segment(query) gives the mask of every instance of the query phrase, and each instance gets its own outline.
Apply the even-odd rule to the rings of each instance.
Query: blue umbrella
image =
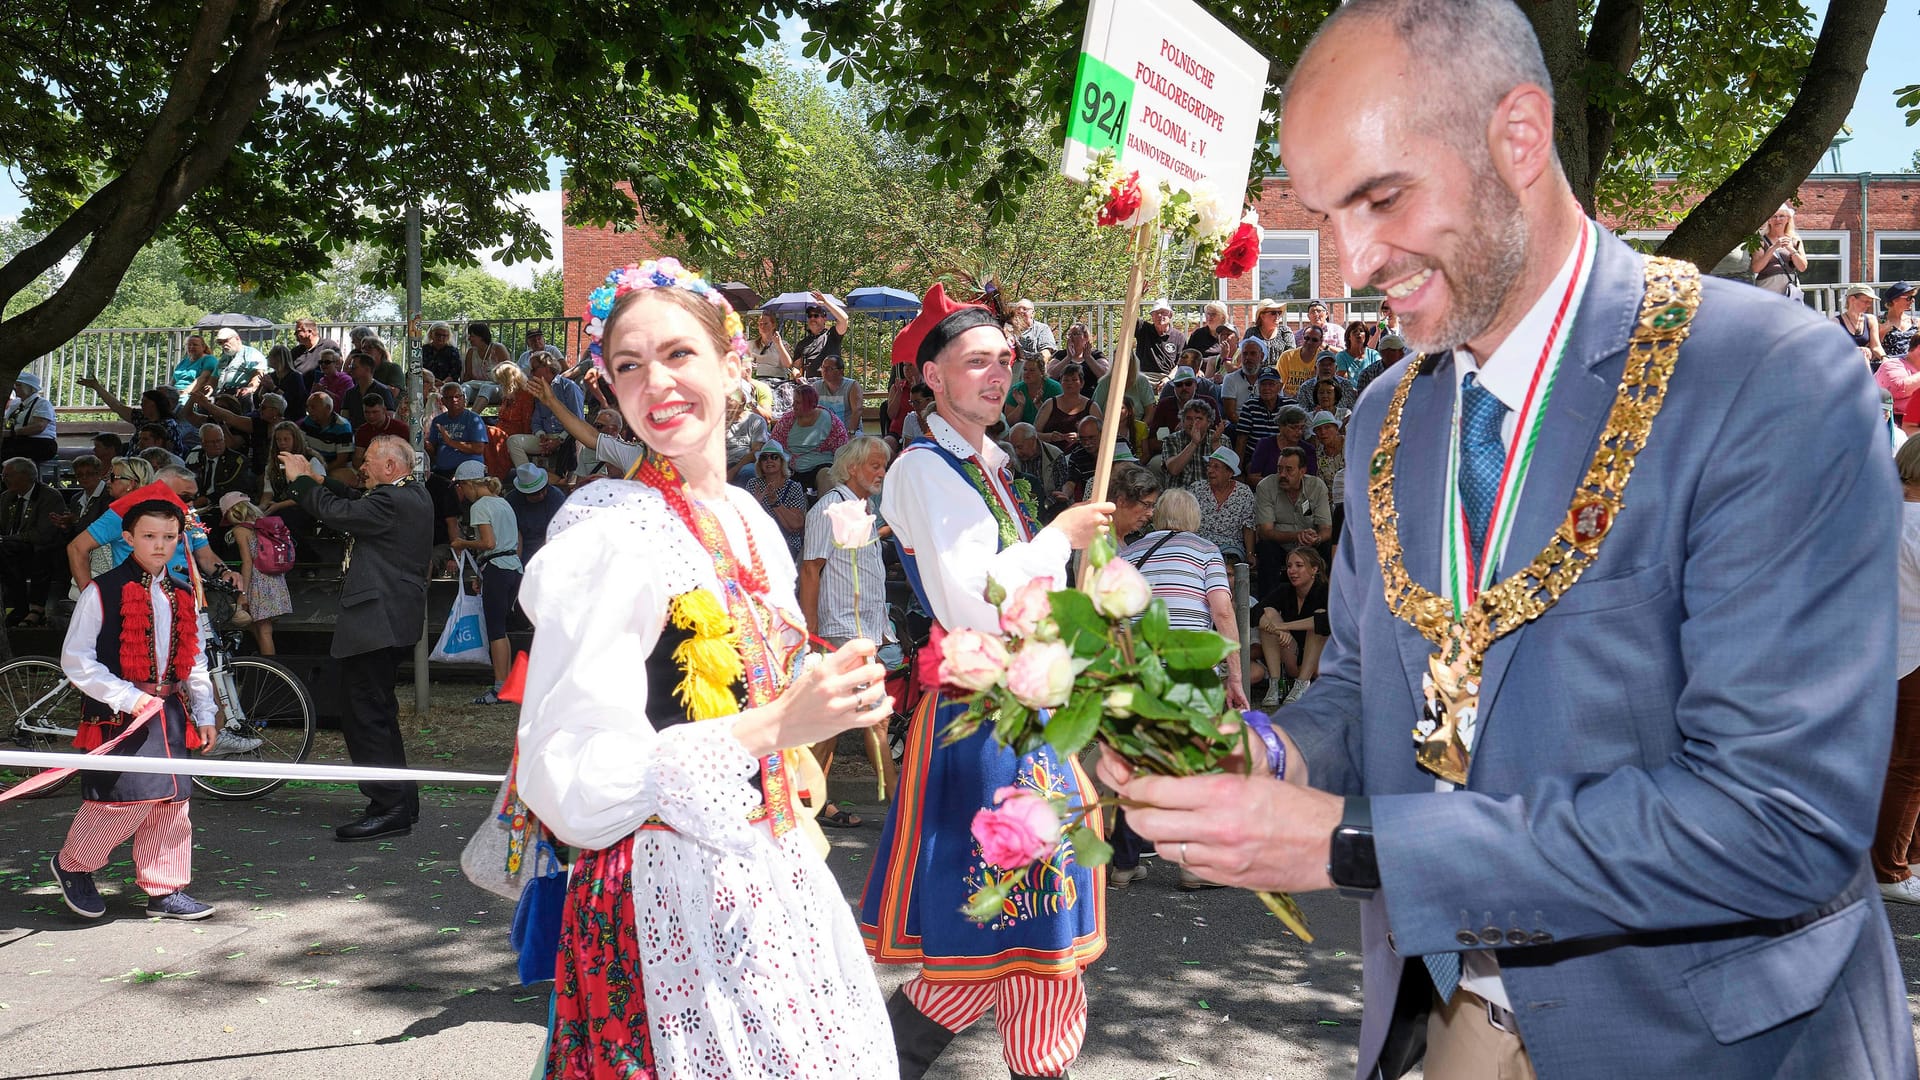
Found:
[[[820,303],[812,297],[811,292],[797,291],[784,293],[765,302],[761,307],[762,312],[784,319],[796,319],[804,317],[805,309]],[[840,303],[839,299],[831,294],[825,294],[836,304]]]
[[[871,313],[884,320],[907,320],[913,318],[921,309],[921,300],[910,292],[889,287],[862,287],[850,291],[847,297],[849,305],[854,309]]]

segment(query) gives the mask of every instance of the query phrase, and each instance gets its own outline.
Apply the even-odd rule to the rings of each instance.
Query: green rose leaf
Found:
[[[1212,631],[1180,630],[1169,630],[1162,641],[1156,642],[1159,655],[1168,667],[1178,669],[1209,669],[1223,660],[1238,647]]]
[[[1006,902],[1017,882],[1019,876],[1010,874],[1004,877],[993,881],[971,895],[962,911],[970,919],[977,923],[988,923],[1001,916]]]
[[[1102,696],[1090,693],[1078,693],[1071,697],[1066,705],[1051,714],[1046,725],[1046,739],[1062,756],[1073,757],[1090,742],[1097,730],[1101,716]]]
[[[1138,631],[1142,639],[1157,650],[1162,650],[1171,632],[1167,607],[1164,600],[1155,597],[1149,604],[1138,625]]]
[[[1032,718],[1032,712],[1009,694],[1004,696],[995,721],[994,739],[1003,746],[1016,745],[1025,731]]]
[[[1149,655],[1137,661],[1137,675],[1143,688],[1149,693],[1159,697],[1168,693],[1172,685],[1165,666],[1157,656]]]
[[[1083,825],[1070,830],[1068,835],[1073,845],[1075,860],[1082,865],[1090,867],[1102,866],[1108,864],[1113,854],[1113,848],[1091,828]]]
[[[1068,645],[1077,657],[1084,658],[1096,657],[1109,647],[1108,636],[1109,623],[1095,609],[1090,596],[1077,590],[1060,590],[1049,594],[1052,616],[1059,629],[1059,640]]]

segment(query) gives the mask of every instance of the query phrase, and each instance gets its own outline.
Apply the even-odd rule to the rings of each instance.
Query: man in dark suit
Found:
[[[423,630],[426,580],[433,530],[432,500],[412,473],[413,451],[405,440],[385,435],[371,442],[360,470],[367,492],[357,499],[334,479],[322,484],[304,456],[283,453],[280,458],[302,508],[316,520],[353,537],[330,654],[338,661],[349,706],[342,732],[352,761],[357,765],[403,767],[407,764],[399,726],[395,684],[402,651],[415,645]],[[407,834],[420,815],[417,786],[412,783],[370,782],[359,785],[371,803],[360,819],[335,829],[337,839],[351,842]]]
[[[1100,767],[1123,796],[1152,805],[1127,819],[1162,854],[1212,881],[1276,891],[1336,887],[1361,899],[1365,997],[1357,1075],[1398,1078],[1420,1060],[1427,1080],[1476,1077],[1903,1078],[1917,1075],[1912,1021],[1888,922],[1867,859],[1893,729],[1899,497],[1872,380],[1847,339],[1800,304],[1634,252],[1583,215],[1555,155],[1552,87],[1528,19],[1510,0],[1349,0],[1322,28],[1291,74],[1281,140],[1297,200],[1329,221],[1348,282],[1386,293],[1418,358],[1386,371],[1357,402],[1347,432],[1357,476],[1330,589],[1331,636],[1315,683],[1257,741],[1268,776],[1134,777],[1111,756]],[[1807,399],[1827,406],[1818,424],[1803,423]]]

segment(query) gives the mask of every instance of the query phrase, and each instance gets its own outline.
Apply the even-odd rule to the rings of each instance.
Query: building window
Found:
[[[1310,231],[1266,231],[1262,237],[1260,258],[1255,281],[1255,299],[1304,300],[1317,296],[1318,261],[1317,257],[1318,233]]]
[[[1878,232],[1875,241],[1875,281],[1889,283],[1898,281],[1915,282],[1920,281],[1920,232]]]
[[[1808,268],[1799,275],[1802,286],[1821,285],[1838,285],[1852,280],[1849,256],[1850,236],[1846,231],[1823,231],[1801,230],[1800,234],[1808,261]]]
[[[1837,285],[1850,281],[1848,256],[1850,237],[1846,231],[1801,230],[1800,234],[1808,262],[1807,269],[1799,275],[1802,286]],[[1709,271],[1710,275],[1752,281],[1751,254],[1743,248],[1732,251]],[[1617,235],[1638,251],[1651,254],[1670,233],[1666,230],[1626,230]],[[1809,291],[1806,298],[1809,305],[1818,307],[1815,292]],[[1919,238],[1920,234],[1909,234]]]

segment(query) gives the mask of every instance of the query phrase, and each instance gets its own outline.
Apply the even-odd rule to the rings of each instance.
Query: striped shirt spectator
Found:
[[[1166,602],[1170,626],[1178,629],[1213,630],[1216,625],[1207,599],[1216,589],[1230,599],[1231,591],[1223,557],[1215,544],[1195,532],[1160,529],[1148,533],[1120,550],[1119,556],[1135,563],[1151,585],[1154,597]]]
[[[867,502],[843,482],[830,489],[807,513],[801,560],[803,566],[820,560],[818,594],[813,612],[813,633],[837,645],[860,635],[880,643],[887,638],[886,572],[881,543],[876,541],[856,549],[837,547],[827,509],[842,502]],[[858,590],[855,586],[854,561],[859,560]]]

